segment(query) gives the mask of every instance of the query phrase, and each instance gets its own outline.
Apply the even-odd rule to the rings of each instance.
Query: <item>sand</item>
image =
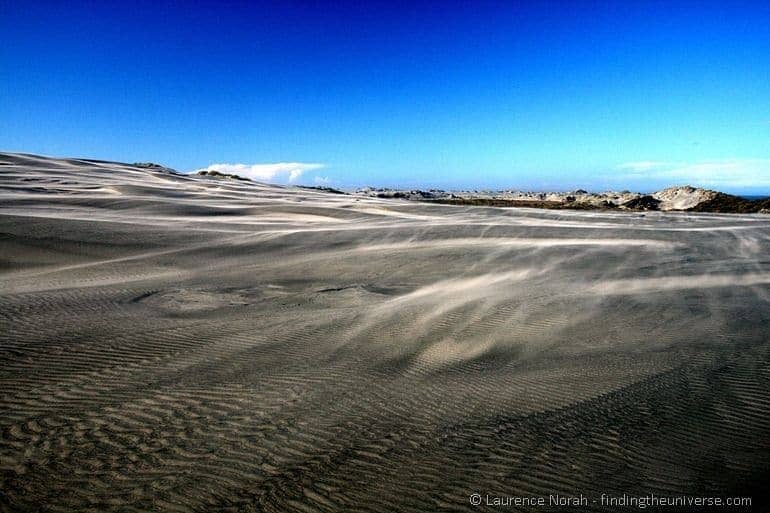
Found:
[[[110,163],[3,154],[0,159],[0,511],[366,512],[501,511],[500,507],[469,505],[470,493],[515,496],[629,494],[753,496],[757,512],[770,471],[770,224],[768,216],[532,210],[443,205],[357,197],[214,178],[178,176],[163,170]],[[568,511],[619,511],[592,503]]]

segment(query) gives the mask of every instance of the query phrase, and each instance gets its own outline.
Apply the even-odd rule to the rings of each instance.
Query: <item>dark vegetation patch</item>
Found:
[[[573,201],[569,202],[530,200],[516,200],[485,198],[453,198],[449,199],[443,199],[429,200],[430,202],[435,203],[459,205],[500,207],[521,207],[551,209],[595,210],[600,210],[613,209],[617,207],[615,204],[606,201],[599,205],[583,202]]]
[[[770,199],[750,200],[736,196],[723,193],[718,193],[710,200],[702,202],[688,211],[701,212],[728,213],[757,213],[762,211],[766,212],[770,211]]]
[[[303,189],[314,190],[335,194],[341,194],[346,195],[347,193],[331,187],[321,186],[307,186],[299,185],[298,187]]]
[[[217,178],[222,178],[238,180],[243,181],[252,181],[248,178],[244,177],[234,174],[223,173],[216,171],[212,170],[208,171],[207,170],[203,170],[195,173],[200,176],[205,176]]]
[[[645,195],[631,200],[625,203],[623,207],[633,210],[659,210],[659,206],[661,201],[656,199],[650,195]]]
[[[150,162],[134,162],[132,166],[144,169],[177,175],[182,174],[175,170],[156,163]]]

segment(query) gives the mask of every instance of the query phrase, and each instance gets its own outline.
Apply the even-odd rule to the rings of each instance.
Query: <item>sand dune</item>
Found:
[[[650,212],[646,214],[494,208],[402,202],[171,173],[164,169],[83,160],[0,153],[0,471],[0,511],[366,512],[501,511],[469,504],[470,493],[526,496],[626,494],[753,496],[757,512],[767,503],[762,487],[770,472],[770,219],[766,216]],[[595,503],[585,511],[609,511]]]

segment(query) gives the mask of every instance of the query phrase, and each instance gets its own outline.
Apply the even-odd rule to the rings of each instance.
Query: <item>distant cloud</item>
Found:
[[[286,163],[246,164],[239,164],[217,163],[196,171],[215,171],[223,173],[234,174],[259,181],[285,183],[291,183],[296,181],[306,171],[320,169],[326,166],[322,164],[316,163],[307,163],[292,162]]]
[[[669,182],[671,185],[687,183],[696,186],[719,188],[732,188],[739,187],[748,188],[761,187],[765,188],[770,187],[770,159],[731,159],[696,162],[692,163],[680,162],[640,161],[623,163],[616,167],[626,173],[619,178],[632,179],[661,180]]]
[[[317,185],[325,185],[330,183],[330,179],[327,177],[315,176],[314,179],[314,183]]]

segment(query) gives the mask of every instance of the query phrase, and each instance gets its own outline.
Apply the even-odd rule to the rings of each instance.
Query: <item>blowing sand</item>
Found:
[[[628,494],[752,496],[757,510],[770,467],[770,220],[766,216],[657,213],[640,214],[450,206],[346,196],[205,177],[178,176],[161,170],[109,163],[2,154],[0,166],[0,511],[270,511],[501,511],[468,503],[470,493],[522,496]],[[585,511],[616,511],[589,503]]]

